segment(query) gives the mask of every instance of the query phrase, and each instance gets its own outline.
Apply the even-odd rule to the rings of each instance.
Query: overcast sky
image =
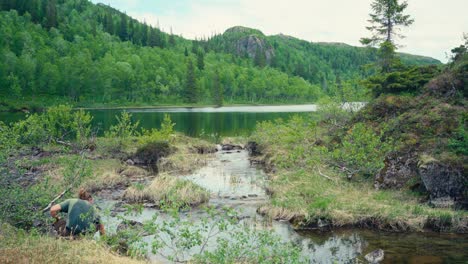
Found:
[[[221,33],[228,28],[236,25],[240,25],[259,29],[268,35],[281,33],[314,42],[342,42],[353,45],[360,46],[359,39],[369,35],[366,29],[371,0],[216,0],[91,0],[95,3],[101,2],[125,12],[138,20],[154,25],[159,21],[160,26],[163,30],[168,32],[172,26],[173,33],[192,39],[196,37],[209,36],[213,33]],[[401,32],[408,37],[397,42],[403,46],[399,51],[422,55],[430,56],[446,62],[446,56],[452,48],[461,44],[463,31],[468,33],[468,0],[409,0],[407,11],[416,21],[412,26]]]

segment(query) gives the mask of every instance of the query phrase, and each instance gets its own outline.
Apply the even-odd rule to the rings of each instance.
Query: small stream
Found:
[[[269,200],[264,187],[268,180],[265,173],[260,169],[250,164],[247,151],[243,150],[234,150],[230,151],[218,151],[205,167],[190,175],[180,177],[190,180],[212,192],[209,204],[217,207],[228,206],[238,210],[243,223],[263,223],[264,228],[269,228],[284,241],[291,241],[301,248],[305,259],[312,263],[366,263],[363,255],[380,248],[385,251],[384,263],[468,263],[468,235],[425,233],[391,233],[358,229],[336,230],[331,232],[295,231],[288,222],[276,221],[268,221],[256,213],[258,206]],[[150,219],[158,210],[146,208],[141,215],[129,218],[141,222]],[[104,219],[110,231],[116,227],[119,221],[115,215]],[[110,209],[120,201],[107,199],[99,202],[104,207]],[[160,256],[150,255],[149,259],[164,262],[169,262]],[[200,209],[192,209],[187,215],[203,215]],[[158,221],[165,221],[163,215]],[[151,241],[151,236],[146,239]]]

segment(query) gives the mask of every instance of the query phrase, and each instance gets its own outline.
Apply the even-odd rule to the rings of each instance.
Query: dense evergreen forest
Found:
[[[376,60],[376,50],[371,48],[357,48],[342,44],[329,44],[311,43],[283,35],[266,37],[260,31],[241,27],[231,28],[222,35],[213,36],[208,39],[192,41],[164,32],[159,29],[140,22],[113,8],[100,4],[95,5],[86,0],[45,0],[23,1],[2,0],[0,16],[0,92],[2,99],[3,109],[16,108],[20,105],[37,104],[39,97],[44,104],[65,101],[79,106],[108,105],[133,105],[184,104],[262,103],[312,102],[325,95],[346,95],[346,100],[362,100],[367,94],[357,79],[371,74],[374,70],[363,67]],[[431,64],[440,62],[429,58],[405,55],[405,62],[409,64]]]

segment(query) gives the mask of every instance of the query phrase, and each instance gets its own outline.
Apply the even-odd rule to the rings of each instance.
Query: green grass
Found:
[[[54,262],[66,263],[148,263],[147,262],[120,256],[112,252],[104,245],[95,241],[87,239],[83,239],[72,241],[60,239],[38,234],[33,232],[29,233],[16,229],[9,225],[0,223],[0,263],[56,263]]]
[[[289,220],[300,225],[306,225],[313,224],[317,219],[328,220],[334,227],[353,226],[369,227],[395,231],[424,231],[430,222],[436,222],[438,226],[442,226],[443,231],[456,232],[466,231],[468,223],[468,212],[433,208],[420,202],[420,197],[406,190],[376,190],[373,186],[372,179],[359,178],[349,181],[346,174],[340,170],[328,165],[330,160],[325,149],[316,144],[314,129],[307,121],[298,119],[287,122],[267,123],[259,125],[257,130],[251,138],[261,144],[263,152],[262,159],[269,163],[275,164],[275,173],[270,174],[270,179],[268,189],[272,194],[270,203],[261,207],[259,211],[273,218]],[[319,134],[325,130],[318,129]]]

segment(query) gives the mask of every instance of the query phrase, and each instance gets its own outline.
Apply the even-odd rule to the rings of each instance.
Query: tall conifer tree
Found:
[[[197,86],[196,82],[195,69],[192,61],[189,57],[187,64],[186,88],[185,96],[186,102],[191,103],[196,103],[197,101]]]
[[[407,1],[393,0],[374,0],[371,4],[372,13],[370,13],[370,19],[368,20],[371,24],[371,26],[365,27],[371,32],[372,36],[367,38],[361,38],[361,43],[370,46],[379,46],[379,52],[381,68],[382,72],[388,72],[392,71],[392,66],[399,63],[399,62],[395,55],[395,51],[397,47],[395,40],[399,38],[405,37],[399,33],[400,27],[406,27],[411,25],[414,21],[409,15],[403,14],[408,5]]]

